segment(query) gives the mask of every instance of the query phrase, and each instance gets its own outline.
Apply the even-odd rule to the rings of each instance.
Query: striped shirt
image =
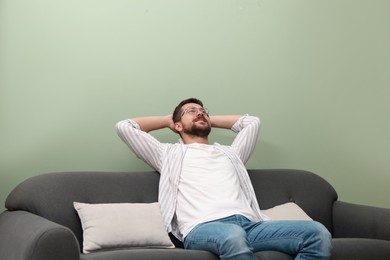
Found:
[[[142,131],[137,123],[130,119],[126,119],[117,123],[116,128],[119,136],[137,156],[155,170],[160,173],[159,192],[158,199],[160,204],[162,216],[168,233],[172,232],[178,239],[183,240],[180,234],[175,218],[175,213],[178,194],[178,188],[183,160],[188,147],[180,139],[178,143],[161,143],[149,133]],[[216,148],[221,150],[231,161],[235,169],[239,179],[241,188],[253,211],[256,217],[253,221],[258,221],[268,219],[260,211],[253,187],[246,169],[244,165],[248,160],[254,149],[256,144],[260,128],[260,122],[259,118],[247,115],[244,115],[234,124],[231,130],[238,134],[230,146],[223,145],[215,143]]]

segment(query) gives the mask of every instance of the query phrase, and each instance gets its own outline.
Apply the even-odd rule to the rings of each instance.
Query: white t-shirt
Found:
[[[176,213],[179,229],[184,238],[197,224],[222,218],[236,214],[240,214],[245,216],[250,219],[256,219],[255,215],[252,210],[241,189],[238,177],[234,167],[230,160],[223,152],[213,145],[197,144],[190,144],[183,161],[182,173],[180,179]]]

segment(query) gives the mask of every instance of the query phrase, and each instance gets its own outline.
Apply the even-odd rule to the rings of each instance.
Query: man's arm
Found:
[[[218,115],[216,116],[210,116],[211,125],[212,127],[230,129],[234,131],[237,135],[231,146],[237,153],[240,157],[243,162],[246,163],[253,151],[256,145],[259,132],[260,128],[260,118],[247,115]]]
[[[236,150],[244,164],[247,162],[250,157],[256,146],[261,124],[260,119],[257,117],[245,115],[238,119],[231,129],[238,134],[237,135],[232,144],[231,147]]]
[[[149,132],[155,130],[166,128],[168,128],[175,132],[174,128],[174,124],[172,119],[172,115],[165,116],[153,116],[133,118],[131,119],[138,124],[141,130],[145,132]],[[231,129],[233,126],[242,115],[218,115],[214,116],[210,116],[211,126],[212,127],[220,128]]]
[[[242,115],[219,115],[215,116],[210,116],[211,126],[213,127],[220,128],[231,129],[233,126]]]
[[[144,161],[155,170],[160,171],[161,169],[161,157],[164,152],[163,146],[158,140],[147,132],[167,127],[172,129],[173,125],[172,116],[168,115],[169,116],[162,116],[142,117],[124,120],[120,121],[116,125],[117,132],[119,136],[136,155],[136,156]]]
[[[147,132],[164,128],[170,128],[172,131],[174,128],[174,123],[173,125],[172,115],[168,115],[166,116],[153,116],[145,117],[133,118],[132,120],[137,123],[142,131]]]

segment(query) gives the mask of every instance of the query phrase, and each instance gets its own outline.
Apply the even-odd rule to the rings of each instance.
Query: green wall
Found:
[[[43,172],[82,170],[123,171],[148,169],[143,162],[139,161],[116,136],[114,125],[119,119],[143,115],[169,114],[180,100],[192,96],[201,98],[213,114],[249,113],[262,118],[262,130],[257,148],[247,168],[295,168],[313,171],[322,176],[335,187],[341,200],[390,208],[390,138],[389,103],[390,71],[390,0],[334,0],[326,1],[298,0],[206,0],[112,0],[0,0],[0,200],[1,206],[12,188],[25,179]],[[229,131],[213,131],[212,140],[227,143],[234,137]],[[154,133],[160,140],[174,142],[178,138],[168,130],[162,130]]]

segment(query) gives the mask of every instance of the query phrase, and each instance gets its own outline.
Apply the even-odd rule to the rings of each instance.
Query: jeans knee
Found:
[[[230,259],[239,260],[244,260],[253,259],[253,250],[250,246],[248,241],[246,232],[239,225],[217,222],[213,222],[209,223],[201,224],[194,228],[187,237],[184,242],[184,246],[188,249],[205,250],[210,251],[220,256],[220,259],[226,260]]]
[[[325,226],[318,222],[313,222],[311,233],[312,231],[312,239],[313,245],[319,249],[319,251],[323,253],[323,256],[327,257],[331,255],[332,245],[332,238],[331,234]]]
[[[220,259],[252,259],[253,251],[249,244],[247,238],[246,233],[241,227],[237,226],[233,226],[219,242],[218,245],[220,253]]]
[[[240,227],[238,226],[232,226],[231,228],[230,226],[229,232],[224,233],[226,234],[221,240],[221,244],[228,244],[231,246],[233,246],[238,245],[243,243],[247,244],[246,232]]]
[[[325,226],[318,222],[314,222],[315,227],[317,232],[316,233],[318,237],[322,240],[329,242],[330,242],[332,238],[330,233],[326,227]]]

